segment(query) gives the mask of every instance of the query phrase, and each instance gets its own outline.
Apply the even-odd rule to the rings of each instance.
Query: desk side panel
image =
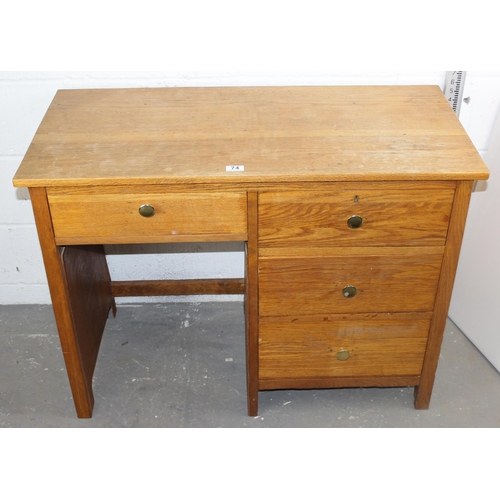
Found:
[[[46,192],[45,188],[30,188],[30,195],[50,291],[56,322],[77,414],[81,418],[91,418],[94,401],[92,389],[92,377],[97,352],[102,334],[102,330],[94,324],[95,319],[86,318],[82,319],[85,315],[92,316],[89,312],[92,308],[94,298],[84,307],[84,311],[74,306],[83,294],[89,297],[96,288],[93,284],[97,276],[101,275],[98,281],[104,284],[97,288],[103,296],[108,296],[109,309],[113,305],[110,285],[108,294],[105,286],[107,268],[104,253],[97,253],[82,266],[72,266],[70,261],[74,260],[72,254],[65,256],[62,248],[56,245]],[[85,277],[89,267],[93,267],[91,277]],[[102,323],[104,307],[97,316],[102,318],[98,323]],[[80,285],[86,281],[87,285],[79,289]],[[97,260],[99,265],[94,266]]]
[[[431,322],[427,347],[419,385],[415,391],[415,408],[428,410],[433,387],[448,313],[462,241],[473,184],[472,181],[465,181],[458,184],[454,200],[440,278],[437,290],[433,317]]]
[[[73,246],[65,247],[62,256],[66,278],[68,293],[76,336],[79,343],[79,347],[82,363],[88,386],[91,386],[99,349],[107,318],[111,308],[115,314],[116,309],[111,287],[111,281],[103,247],[99,245]]]

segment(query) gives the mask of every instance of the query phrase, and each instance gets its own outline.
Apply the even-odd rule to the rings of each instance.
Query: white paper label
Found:
[[[226,171],[229,172],[233,172],[244,171],[244,165],[229,165],[227,166],[226,167]]]

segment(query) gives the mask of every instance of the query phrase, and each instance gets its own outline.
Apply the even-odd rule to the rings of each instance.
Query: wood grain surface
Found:
[[[420,375],[426,346],[431,314],[372,314],[370,315],[346,315],[311,317],[262,318],[260,324],[260,351],[259,376],[263,379],[285,378],[305,379],[337,376],[342,377],[397,376]],[[349,358],[342,361],[336,358],[339,351],[349,351]]]
[[[217,193],[150,193],[132,189],[122,193],[107,193],[105,189],[101,192],[90,195],[84,191],[59,190],[54,188],[49,190],[48,195],[55,235],[58,244],[92,243],[128,243],[182,241],[190,241],[189,235],[203,236],[202,241],[246,240],[246,193],[233,193],[229,192]],[[139,209],[144,203],[154,207],[156,213],[151,217],[140,216]]]
[[[401,248],[378,249],[372,248],[349,248],[344,251],[332,251],[328,254],[321,254],[317,251],[308,252],[316,255],[285,256],[279,257],[261,257],[259,261],[259,308],[261,316],[281,316],[299,313],[303,315],[316,314],[374,312],[432,311],[440,272],[443,252],[442,247],[425,247],[425,252],[421,249]],[[344,287],[351,285],[357,288],[357,294],[351,298],[344,297],[342,293]]]
[[[417,183],[409,183],[404,188],[396,189],[387,188],[376,190],[359,187],[353,189],[344,184],[328,193],[322,191],[306,190],[299,192],[264,192],[259,195],[259,244],[261,248],[270,247],[304,246],[315,247],[348,246],[379,246],[444,245],[448,229],[449,218],[454,194],[454,185],[442,190],[420,188]],[[361,227],[354,229],[348,226],[348,219],[355,214],[363,219]]]
[[[57,92],[30,146],[14,179],[14,186],[54,186],[124,184],[230,183],[243,180],[247,183],[293,181],[486,179],[489,172],[438,86],[298,86],[290,87],[154,88],[61,90]],[[228,165],[245,165],[243,172],[226,172]]]

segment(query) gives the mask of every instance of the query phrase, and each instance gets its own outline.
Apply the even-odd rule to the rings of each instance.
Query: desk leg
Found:
[[[473,181],[462,181],[457,184],[450,220],[448,233],[443,260],[440,280],[437,289],[434,314],[431,322],[428,343],[422,371],[420,384],[415,390],[415,409],[425,409],[429,408],[438,360],[439,356],[453,288],[454,280],[459,258],[460,249],[464,232],[468,208],[473,185]]]
[[[115,312],[114,298],[111,293],[111,282],[103,247],[99,246],[59,247],[55,244],[54,235],[45,188],[31,188],[30,193],[55,316],[61,344],[77,414],[81,418],[91,418],[94,401],[92,389],[92,378],[104,327],[110,308]]]
[[[246,246],[245,312],[246,322],[246,347],[247,369],[247,403],[249,416],[258,416],[258,323],[259,319],[258,304],[258,193],[248,193],[248,204],[247,208],[248,220],[248,242]]]

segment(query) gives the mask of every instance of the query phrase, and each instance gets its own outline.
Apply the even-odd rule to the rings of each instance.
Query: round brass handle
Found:
[[[145,204],[139,207],[139,214],[144,217],[151,217],[155,214],[155,210],[153,206],[148,204]]]
[[[363,218],[360,216],[356,215],[352,215],[352,216],[348,218],[347,223],[350,228],[356,229],[362,226],[363,222]]]
[[[347,360],[350,356],[350,355],[349,351],[343,349],[338,352],[337,352],[336,356],[338,360],[343,361]]]
[[[342,295],[347,298],[351,298],[355,296],[357,293],[357,288],[351,285],[347,285],[349,286],[344,287],[342,291]]]

